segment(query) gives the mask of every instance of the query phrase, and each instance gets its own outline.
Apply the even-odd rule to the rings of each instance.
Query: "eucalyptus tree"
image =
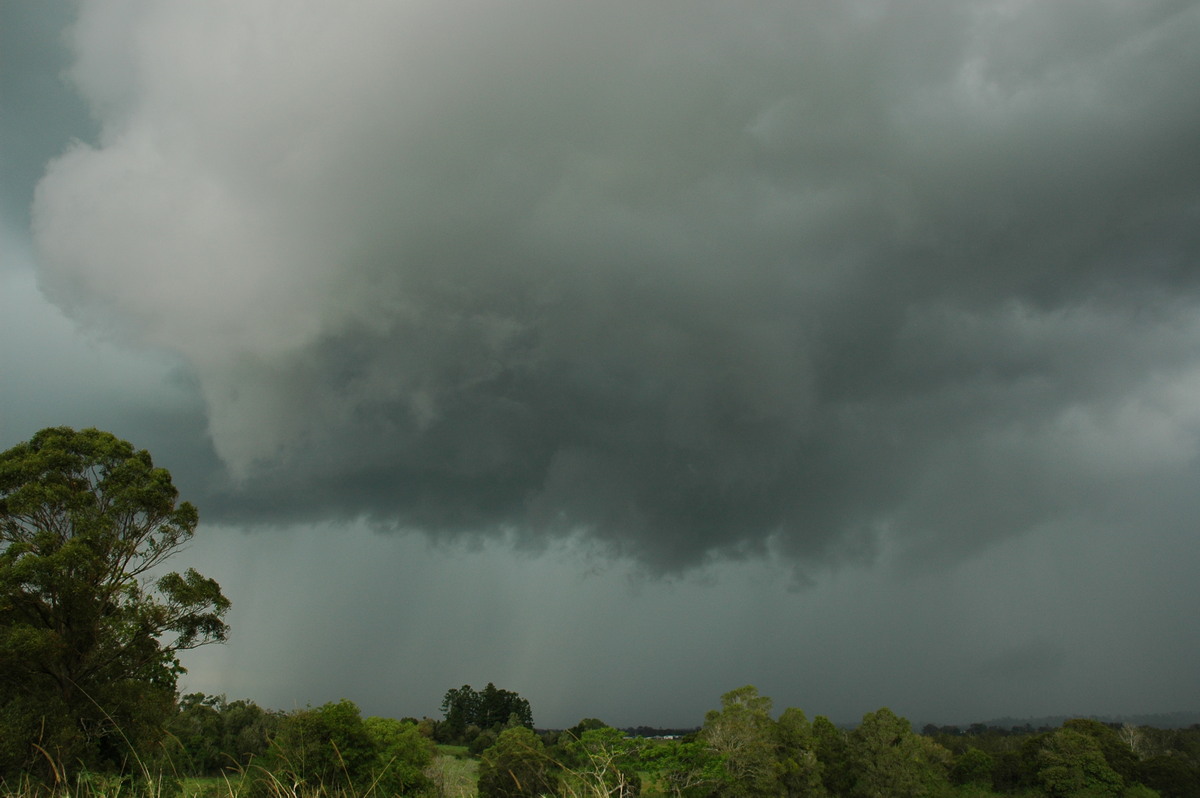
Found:
[[[698,738],[722,763],[726,777],[713,793],[728,798],[745,796],[774,795],[779,792],[776,727],[771,715],[771,698],[759,694],[757,688],[749,684],[721,696],[722,709],[708,712]]]
[[[105,431],[48,428],[0,455],[0,740],[0,776],[42,770],[61,779],[64,767],[120,767],[136,749],[155,742],[174,705],[180,651],[227,639],[224,615],[231,605],[216,582],[193,571],[163,573],[163,565],[193,537],[199,518],[195,506],[179,500],[169,472],[154,465],[150,455]]]
[[[605,726],[588,730],[577,736],[571,735],[562,747],[566,756],[560,763],[563,767],[563,777],[567,784],[564,793],[591,798],[636,798],[641,792],[641,778],[638,771],[647,766],[642,760],[648,744],[646,738],[630,736],[618,729]]]

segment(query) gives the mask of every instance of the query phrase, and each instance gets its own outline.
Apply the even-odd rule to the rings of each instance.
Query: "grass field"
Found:
[[[432,775],[436,786],[443,798],[473,798],[477,791],[476,786],[479,761],[469,757],[465,747],[439,746],[439,754],[431,765]],[[448,753],[441,749],[456,749],[461,747],[461,756],[458,752]]]
[[[478,760],[472,757],[465,746],[451,746],[439,745],[437,753],[427,772],[434,782],[436,793],[444,798],[474,798],[477,792],[476,787]],[[195,777],[182,779],[179,798],[238,798],[244,790],[241,775],[232,773],[229,777]],[[81,796],[78,798],[100,798],[100,796]],[[120,798],[107,795],[103,798]]]

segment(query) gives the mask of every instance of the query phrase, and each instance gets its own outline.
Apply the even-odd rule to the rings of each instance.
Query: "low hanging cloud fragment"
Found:
[[[1034,4],[935,2],[921,4],[513,3],[133,3],[100,1],[80,7],[73,78],[103,126],[98,142],[77,144],[50,165],[36,195],[34,221],[43,290],[76,319],[136,345],[171,349],[190,364],[206,403],[213,444],[234,481],[209,515],[244,519],[367,515],[382,525],[443,535],[503,533],[529,543],[573,535],[666,573],[718,558],[774,553],[806,566],[868,555],[881,535],[958,556],[1050,521],[1093,511],[1096,495],[1146,500],[1141,486],[1195,464],[1199,407],[1200,97],[1191,87],[1200,71],[1200,10],[1192,3]]]

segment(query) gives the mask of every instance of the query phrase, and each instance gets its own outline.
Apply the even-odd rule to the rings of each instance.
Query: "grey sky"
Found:
[[[1198,2],[657,3],[311,3],[96,3],[3,3],[3,211],[4,445],[51,423],[104,426],[153,450],[207,520],[193,551],[235,600],[235,642],[192,661],[194,686],[284,704],[351,696],[375,713],[432,715],[446,687],[491,681],[529,696],[538,722],[696,723],[723,691],[751,681],[783,704],[848,720],[885,703],[914,718],[949,722],[1023,713],[1164,711],[1197,706],[1194,626],[1200,367],[1200,93]]]

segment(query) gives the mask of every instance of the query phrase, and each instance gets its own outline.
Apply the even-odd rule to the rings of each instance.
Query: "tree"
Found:
[[[441,707],[445,717],[443,732],[446,741],[457,740],[461,738],[467,726],[474,723],[479,713],[479,695],[469,684],[461,687],[449,689],[442,700]]]
[[[258,762],[257,772],[265,774],[255,785],[257,794],[284,795],[330,793],[365,794],[375,790],[388,795],[408,795],[423,792],[431,783],[423,773],[432,760],[432,744],[419,734],[416,724],[381,718],[362,718],[358,707],[352,701],[344,700],[294,712],[283,718],[269,754]]]
[[[577,724],[570,728],[565,730],[565,735],[568,741],[572,739],[578,739],[582,737],[585,732],[597,729],[609,728],[609,724],[597,718],[583,718]]]
[[[1137,756],[1114,728],[1097,720],[1084,718],[1077,718],[1064,721],[1062,728],[1079,732],[1092,738],[1096,743],[1107,764],[1126,782],[1134,779],[1138,761]]]
[[[168,750],[174,767],[182,776],[214,776],[231,769],[238,770],[249,764],[253,758],[265,754],[279,722],[280,715],[263,709],[250,700],[227,701],[225,695],[207,696],[202,693],[192,693],[179,697],[178,711],[166,724]]]
[[[482,729],[495,729],[506,726],[520,725],[533,729],[533,720],[529,702],[513,691],[496,688],[490,681],[480,693],[478,724]]]
[[[425,773],[433,759],[434,748],[430,741],[422,736],[415,722],[378,717],[367,717],[363,723],[377,752],[374,786],[380,795],[405,795],[421,793],[432,783]]]
[[[635,798],[641,793],[641,780],[638,773],[642,751],[646,748],[645,738],[628,736],[621,730],[605,726],[584,731],[579,737],[570,737],[564,746],[567,756],[563,764],[567,772],[566,777],[572,785],[569,794],[599,798]]]
[[[548,755],[541,740],[532,730],[522,726],[515,726],[504,730],[498,737],[496,744],[483,753],[478,772],[478,793],[481,798],[526,798],[555,793],[558,781],[558,767]]]
[[[442,742],[467,742],[481,731],[498,731],[506,726],[520,725],[533,729],[533,721],[529,702],[514,692],[497,688],[490,681],[482,691],[476,691],[469,685],[447,690],[440,707],[445,714]],[[473,725],[477,730],[472,734],[468,731]]]
[[[816,754],[817,744],[811,726],[802,710],[788,707],[776,722],[780,779],[784,794],[790,798],[814,797],[825,796],[826,792],[822,778],[823,767]]]
[[[1110,767],[1096,739],[1081,731],[1065,726],[1047,738],[1039,754],[1038,778],[1047,795],[1057,798],[1114,798],[1122,793],[1124,781],[1120,775]]]
[[[915,798],[939,793],[947,784],[946,768],[950,753],[932,741],[914,734],[908,721],[884,707],[875,712],[867,714],[849,738],[850,759],[857,775],[851,793],[855,798]]]
[[[222,767],[233,763],[224,759],[223,744],[224,740],[223,717],[225,702],[224,696],[206,696],[202,693],[192,693],[180,697],[178,713],[167,722],[166,726],[173,744],[172,758],[182,775],[191,776],[207,775],[219,772]]]
[[[951,781],[957,785],[971,785],[987,787],[992,787],[992,773],[995,767],[995,760],[988,753],[972,746],[956,758],[950,772]]]
[[[192,537],[199,518],[195,507],[179,498],[168,471],[154,466],[149,453],[100,430],[59,427],[39,431],[32,439],[0,454],[0,687],[0,737],[24,743],[0,748],[0,777],[45,768],[47,756],[63,767],[120,767],[130,756],[129,746],[146,746],[160,739],[162,723],[173,712],[180,651],[225,640],[228,630],[222,619],[230,605],[217,583],[191,570],[152,577]]]
[[[853,786],[854,774],[851,766],[848,737],[845,732],[834,725],[827,717],[818,715],[814,718],[811,728],[814,740],[816,754],[822,769],[822,781],[828,793],[832,795],[847,795]]]
[[[676,798],[689,798],[707,795],[725,779],[725,771],[720,758],[699,740],[663,740],[648,746],[642,753],[641,767],[660,783],[664,791]]]
[[[722,760],[727,776],[726,782],[717,789],[718,794],[729,796],[775,795],[778,791],[775,729],[771,715],[771,699],[760,695],[754,686],[748,685],[722,695],[722,709],[708,712],[698,738]]]
[[[1124,743],[1128,745],[1131,753],[1136,757],[1141,758],[1144,740],[1144,732],[1137,726],[1130,723],[1124,723],[1118,731],[1118,736]]]
[[[1185,756],[1161,754],[1142,761],[1139,765],[1138,780],[1145,785],[1158,791],[1163,798],[1192,798],[1200,794],[1200,767],[1188,761]]]
[[[250,763],[255,757],[263,755],[268,750],[270,742],[278,728],[282,713],[264,710],[252,701],[243,699],[227,703],[222,713],[223,727],[223,758],[222,767],[231,767],[237,769]]]

